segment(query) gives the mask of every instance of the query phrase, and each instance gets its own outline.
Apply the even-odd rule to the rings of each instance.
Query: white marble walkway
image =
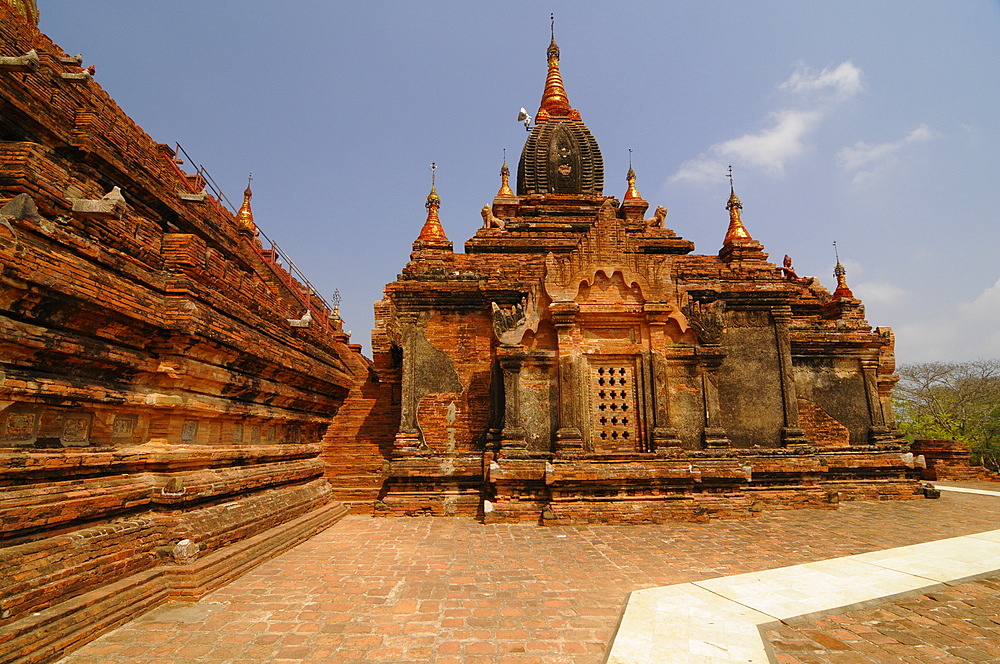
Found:
[[[768,664],[769,659],[760,627],[795,618],[812,618],[881,603],[891,598],[1000,572],[1000,529],[971,535],[804,564],[632,592],[606,662],[612,664]],[[1000,492],[935,484],[941,490],[1000,496]]]

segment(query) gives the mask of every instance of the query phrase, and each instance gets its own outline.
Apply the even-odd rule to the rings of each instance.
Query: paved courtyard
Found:
[[[604,659],[630,591],[794,565],[1000,528],[1000,497],[948,491],[937,500],[842,504],[839,510],[770,511],[755,519],[642,526],[538,527],[531,525],[486,525],[464,518],[377,518],[351,516],[196,603],[170,603],[106,635],[61,660],[61,664],[144,664],[205,663],[359,662],[497,664],[559,663],[600,664]],[[1000,643],[997,594],[1000,578],[987,578],[954,587],[944,594],[909,597],[882,606],[770,632],[778,662],[789,664],[876,662],[1000,662],[995,644]]]

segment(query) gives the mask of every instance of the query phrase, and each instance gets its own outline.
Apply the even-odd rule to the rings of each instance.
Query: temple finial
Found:
[[[536,116],[536,122],[544,121],[550,117],[569,117],[572,112],[564,86],[559,68],[560,51],[554,37],[554,14],[551,14],[551,40],[547,52],[548,71],[544,90],[539,110]]]
[[[432,173],[432,186],[425,203],[428,215],[417,239],[417,243],[428,243],[440,246],[445,243],[450,247],[451,243],[445,234],[439,218],[438,211],[442,201],[436,191],[436,163],[432,163],[430,169]]]
[[[437,214],[436,210],[440,207],[440,198],[436,191],[436,162],[433,161],[429,169],[432,174],[432,184],[430,192],[427,197],[425,204],[425,206],[429,211],[433,211],[436,220]]]
[[[846,280],[846,270],[839,260],[839,253],[836,241],[833,244],[835,250],[836,264],[834,275],[837,281],[837,287],[833,294],[833,299],[847,298],[854,299],[854,294],[848,286]]]
[[[501,171],[501,186],[497,193],[497,197],[514,197],[515,195],[509,184],[509,178],[510,172],[506,160],[506,150],[504,147],[503,152],[504,156]]]
[[[244,193],[244,199],[242,204],[236,215],[236,221],[240,231],[255,236],[259,233],[255,224],[251,207],[252,189],[251,190],[252,172],[248,176],[248,183]]]
[[[629,169],[627,175],[628,188],[623,200],[641,200],[642,198],[635,185],[636,176],[632,166],[632,149],[629,147]]]
[[[752,240],[751,236],[745,227],[741,219],[741,211],[743,207],[741,202],[734,190],[732,172],[732,167],[730,164],[728,175],[731,186],[731,195],[727,203],[726,208],[730,214],[730,222],[724,240],[724,245],[727,245],[736,240]]]

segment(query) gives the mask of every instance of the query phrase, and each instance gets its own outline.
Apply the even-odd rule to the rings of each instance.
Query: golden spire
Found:
[[[509,176],[510,172],[506,162],[505,155],[506,150],[504,148],[504,158],[501,173],[501,186],[497,194],[497,197],[514,197],[515,195],[509,185]]]
[[[635,185],[636,176],[632,167],[631,158],[632,150],[630,147],[629,152],[629,169],[627,175],[628,188],[623,200],[627,201],[630,200],[642,200],[642,196],[638,191]]]
[[[543,121],[549,117],[569,117],[572,111],[568,100],[568,96],[564,87],[559,68],[560,50],[554,38],[554,15],[550,15],[552,22],[551,31],[552,35],[550,44],[547,50],[548,72],[539,110],[536,116],[536,122]]]
[[[854,294],[848,286],[846,280],[846,270],[839,260],[839,251],[837,250],[836,241],[833,242],[837,263],[834,271],[834,275],[837,281],[837,287],[833,294],[833,299],[847,298],[854,299]]]
[[[250,184],[252,180],[252,172],[248,177],[248,185],[244,192],[244,199],[242,204],[236,215],[236,220],[238,227],[241,231],[257,236],[258,230],[254,221],[251,206],[252,191]]]
[[[39,19],[39,12],[35,0],[6,0],[6,4],[10,6],[14,12],[18,14],[33,25],[37,26]]]
[[[438,211],[441,204],[440,198],[436,191],[436,163],[432,163],[430,170],[432,171],[432,185],[431,190],[427,197],[425,205],[427,209],[427,217],[418,237],[416,241],[421,242],[450,243],[444,231],[439,218]]]
[[[752,240],[751,236],[745,227],[741,219],[742,203],[735,193],[733,185],[732,172],[732,166],[730,166],[728,175],[731,185],[731,195],[726,207],[730,214],[730,222],[724,240],[724,246],[736,240]]]

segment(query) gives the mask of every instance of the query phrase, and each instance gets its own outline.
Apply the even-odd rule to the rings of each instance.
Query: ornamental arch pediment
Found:
[[[543,287],[548,297],[554,302],[574,302],[586,290],[605,280],[621,279],[631,297],[640,302],[674,303],[674,287],[670,274],[670,257],[644,254],[639,252],[627,234],[623,220],[619,219],[611,202],[607,200],[598,213],[597,220],[572,251],[564,255],[547,254]]]
[[[644,302],[642,286],[636,281],[627,282],[621,270],[615,270],[610,272],[605,269],[597,269],[591,278],[580,282],[574,301],[581,306],[590,305],[622,305],[626,307],[641,307]]]

